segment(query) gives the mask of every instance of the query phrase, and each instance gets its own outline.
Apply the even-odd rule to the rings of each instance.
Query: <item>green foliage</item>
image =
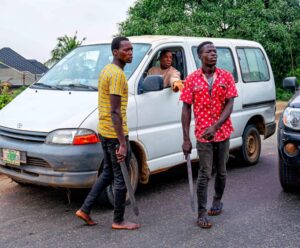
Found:
[[[287,101],[292,97],[294,93],[290,90],[283,89],[280,87],[279,86],[276,90],[276,96],[277,100]],[[287,76],[295,76],[297,79],[298,86],[299,88],[300,78],[300,67],[296,69],[289,72]]]
[[[85,36],[82,40],[78,40],[77,35],[77,30],[72,38],[66,35],[57,38],[58,43],[57,44],[55,48],[51,51],[51,58],[47,61],[45,63],[46,66],[50,67],[60,60],[67,54],[75,48],[81,45],[82,43],[86,38]]]
[[[276,88],[276,99],[279,100],[283,101],[287,101],[295,94],[292,91],[283,89],[281,88]]]
[[[129,9],[127,20],[121,23],[119,27],[119,31],[121,35],[129,36],[136,35],[172,35],[189,36],[235,38],[254,40],[260,42],[266,50],[270,59],[277,84],[279,86],[282,80],[288,73],[292,69],[300,67],[300,47],[298,43],[300,39],[300,7],[299,0],[275,0],[271,1],[255,0],[250,1],[244,0],[146,0],[137,0],[134,6]]]
[[[5,94],[1,94],[0,97],[0,109],[2,109],[4,107],[13,99],[11,95],[7,93],[3,93]]]
[[[300,67],[292,71],[290,71],[289,76],[293,76],[297,78],[298,84],[300,83]]]
[[[0,111],[3,108],[19,94],[24,90],[27,88],[24,86],[20,88],[12,92],[13,91],[6,91],[6,90],[1,93],[0,98]]]

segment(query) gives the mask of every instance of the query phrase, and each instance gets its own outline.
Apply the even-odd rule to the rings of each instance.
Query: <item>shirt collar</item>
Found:
[[[215,70],[214,74],[216,74],[216,77],[222,73],[222,69],[221,71],[220,69],[216,67]],[[202,68],[201,66],[198,70],[199,76],[203,77],[204,75]]]

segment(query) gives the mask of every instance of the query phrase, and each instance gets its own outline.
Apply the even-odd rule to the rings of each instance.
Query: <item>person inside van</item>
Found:
[[[184,87],[181,94],[180,99],[183,103],[182,112],[182,118],[183,140],[182,149],[185,156],[191,153],[192,145],[189,134],[191,119],[191,110],[193,105],[195,124],[195,134],[197,141],[197,150],[199,158],[199,168],[197,182],[198,214],[197,224],[202,228],[210,228],[212,225],[207,215],[213,216],[221,214],[223,206],[221,201],[224,191],[226,180],[226,165],[229,155],[229,141],[233,128],[230,116],[233,109],[234,98],[238,96],[234,79],[231,73],[216,67],[217,59],[217,52],[216,48],[212,42],[207,41],[200,44],[197,49],[198,56],[202,63],[202,67],[191,74],[186,78]],[[208,182],[212,174],[213,163],[216,169],[215,192],[211,208],[207,211],[206,206],[207,200]]]
[[[175,68],[172,66],[172,62],[173,58],[172,51],[170,50],[165,49],[160,52],[159,61],[160,59],[160,66],[158,67],[154,67],[150,68],[147,74],[148,75],[160,75],[163,77],[164,81],[164,88],[171,86],[171,87],[175,93],[176,92],[181,91],[183,87],[183,83],[181,79],[181,75],[179,71]]]

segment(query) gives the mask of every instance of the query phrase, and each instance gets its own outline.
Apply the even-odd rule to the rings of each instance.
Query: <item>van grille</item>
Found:
[[[21,161],[27,161],[25,162],[21,162],[21,165],[27,165],[39,167],[45,167],[49,168],[51,167],[49,163],[41,158],[31,157],[30,156],[26,157],[26,154],[23,152],[21,152]],[[4,163],[2,159],[3,157],[3,149],[0,148],[0,160]],[[12,166],[16,167],[14,165],[7,164],[8,166]]]
[[[21,130],[12,129],[0,126],[0,136],[1,136],[13,139],[18,140],[33,142],[44,143],[46,139],[46,137],[48,133],[40,132],[23,131]]]
[[[27,157],[27,165],[41,167],[50,167],[49,163],[46,161],[42,159],[38,158],[31,157]]]

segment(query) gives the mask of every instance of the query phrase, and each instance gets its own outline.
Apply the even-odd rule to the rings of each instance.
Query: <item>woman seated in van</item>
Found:
[[[171,86],[174,92],[178,92],[178,90],[181,91],[183,87],[183,83],[180,77],[180,72],[173,67],[172,64],[172,58],[173,60],[172,52],[169,50],[162,50],[159,57],[160,61],[160,66],[158,67],[153,67],[149,69],[148,74],[149,75],[160,75],[163,77],[164,81],[164,88]]]

